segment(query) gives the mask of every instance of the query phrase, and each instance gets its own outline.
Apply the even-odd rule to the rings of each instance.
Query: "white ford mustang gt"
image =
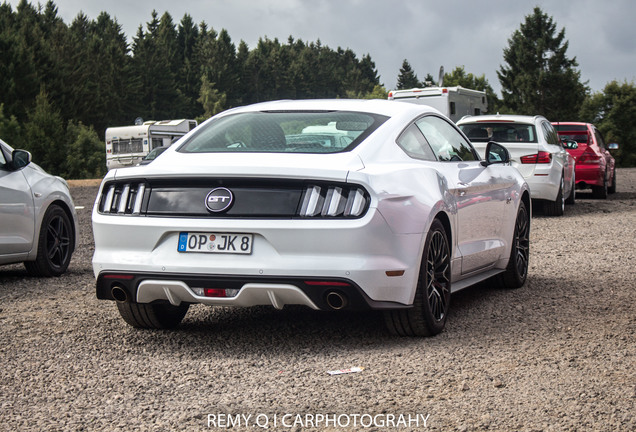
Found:
[[[400,335],[433,335],[442,331],[448,315],[451,293],[489,278],[507,288],[521,287],[527,277],[531,205],[528,187],[519,172],[509,164],[509,151],[496,143],[489,144],[484,161],[453,123],[431,107],[380,100],[310,100],[269,102],[228,110],[200,125],[148,165],[111,171],[104,179],[93,210],[95,245],[93,264],[99,299],[115,300],[122,318],[130,325],[143,328],[169,328],[179,325],[191,304],[234,306],[271,305],[279,309],[287,305],[305,305],[316,310],[383,309],[389,330]]]

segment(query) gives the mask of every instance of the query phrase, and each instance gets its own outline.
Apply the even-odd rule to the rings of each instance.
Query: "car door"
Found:
[[[31,250],[34,238],[35,227],[34,214],[34,202],[29,184],[27,182],[22,170],[13,171],[8,166],[7,162],[11,154],[8,147],[0,143],[0,261],[2,256],[26,253]]]
[[[503,225],[509,211],[510,194],[514,183],[513,177],[504,173],[511,168],[498,164],[485,167],[481,165],[479,158],[469,142],[456,128],[444,119],[434,116],[426,116],[416,122],[432,149],[440,163],[440,171],[447,180],[452,195],[456,203],[455,250],[454,258],[461,257],[461,274],[467,274],[490,266],[502,257],[505,247],[505,241],[503,237]]]

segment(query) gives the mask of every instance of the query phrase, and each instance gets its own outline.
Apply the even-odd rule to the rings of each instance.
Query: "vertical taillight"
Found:
[[[99,208],[101,213],[110,214],[127,214],[140,215],[146,187],[144,183],[122,183],[120,184],[111,184],[106,186],[102,192],[102,196]]]
[[[300,209],[299,216],[304,217],[358,217],[362,215],[367,208],[368,198],[365,192],[362,188],[355,186],[331,186],[311,185],[306,187],[304,192]]]

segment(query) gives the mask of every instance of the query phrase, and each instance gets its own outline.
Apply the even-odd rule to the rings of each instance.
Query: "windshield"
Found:
[[[365,113],[338,111],[323,112],[288,111],[284,112],[250,112],[225,116],[199,127],[194,135],[179,148],[178,152],[193,153],[225,152],[312,153],[331,153],[351,150],[379,126],[386,121],[387,117]]]
[[[487,142],[489,141],[504,142],[537,143],[537,138],[534,126],[529,124],[522,124],[510,122],[503,122],[463,124],[458,127],[467,135],[471,142]]]

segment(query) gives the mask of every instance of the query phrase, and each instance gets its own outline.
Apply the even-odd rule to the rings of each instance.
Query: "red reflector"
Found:
[[[221,289],[205,288],[204,291],[204,295],[207,297],[227,297],[225,289]]]
[[[312,286],[350,286],[350,284],[345,282],[329,281],[304,281],[305,284]]]
[[[109,275],[104,275],[104,279],[117,279],[130,280],[134,278],[134,276],[132,275],[123,275],[111,274],[107,274]]]
[[[536,154],[524,156],[520,158],[521,164],[537,164],[550,163],[552,155],[550,153],[541,151]]]

